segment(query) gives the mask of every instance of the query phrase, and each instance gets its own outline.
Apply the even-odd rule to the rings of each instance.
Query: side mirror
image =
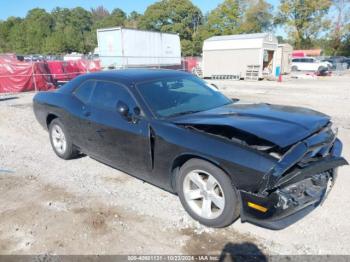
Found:
[[[123,117],[128,118],[129,116],[129,108],[127,104],[122,101],[118,101],[117,106],[117,112]]]

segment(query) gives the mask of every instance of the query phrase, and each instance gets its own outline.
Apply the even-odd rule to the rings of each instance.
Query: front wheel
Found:
[[[225,227],[233,223],[239,216],[239,201],[237,196],[237,192],[232,184],[231,180],[221,169],[206,161],[198,159],[191,159],[182,166],[177,177],[177,191],[182,205],[192,218],[204,225],[211,227]]]
[[[56,118],[50,123],[49,127],[49,131],[50,141],[53,149],[57,156],[61,158],[66,160],[71,159],[77,156],[78,152],[74,147],[70,138],[63,124],[60,120],[61,119]]]

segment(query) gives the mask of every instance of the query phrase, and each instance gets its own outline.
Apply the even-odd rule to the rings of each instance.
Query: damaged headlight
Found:
[[[270,152],[269,155],[279,160],[280,159],[282,158],[282,154],[281,154],[277,152]]]

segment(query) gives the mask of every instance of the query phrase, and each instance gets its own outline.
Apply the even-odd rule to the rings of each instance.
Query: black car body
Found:
[[[191,80],[195,77],[183,72],[167,70],[149,70],[133,69],[89,74],[76,78],[55,92],[38,93],[34,98],[34,111],[37,119],[44,128],[48,128],[54,119],[60,119],[75,148],[93,158],[173,193],[178,193],[177,176],[184,164],[191,159],[199,159],[210,163],[224,172],[230,180],[230,185],[235,188],[238,195],[239,212],[242,222],[247,221],[271,229],[282,229],[300,219],[320,204],[325,197],[329,184],[334,183],[337,167],[348,164],[341,156],[342,144],[338,139],[329,117],[321,113],[308,109],[265,104],[245,104],[235,100],[222,106],[203,111],[175,114],[169,117],[159,117],[152,110],[150,104],[140,91],[139,86],[150,81],[178,78]],[[130,96],[116,106],[116,110],[104,110],[75,96],[76,89],[87,83],[95,83],[94,93],[100,81],[115,83],[124,88]],[[160,93],[153,99],[167,99],[156,87],[154,91]],[[131,113],[129,108],[134,108]]]

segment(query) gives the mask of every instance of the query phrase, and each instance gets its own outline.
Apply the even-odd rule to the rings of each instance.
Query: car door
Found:
[[[82,83],[74,90],[72,94],[75,100],[74,106],[74,110],[70,114],[71,119],[70,123],[72,123],[69,127],[72,131],[71,133],[74,144],[80,148],[82,152],[89,154],[91,149],[93,149],[93,145],[89,139],[89,133],[91,133],[91,125],[90,116],[91,112],[90,105],[90,99],[94,88],[97,81],[91,80],[87,80]]]
[[[139,108],[135,100],[129,91],[122,85],[117,83],[106,81],[97,81],[90,101],[91,113],[89,117],[91,124],[87,139],[89,140],[93,148],[91,151],[92,156],[112,166],[124,171],[141,177],[147,175],[151,167],[149,130],[149,124],[146,118],[141,114],[137,121],[130,121],[122,116],[117,112],[117,105],[118,101],[124,102],[132,112],[135,108]]]
[[[306,60],[307,70],[310,71],[316,71],[317,65],[316,61],[315,60],[311,58],[307,58]]]
[[[308,70],[308,66],[304,58],[299,58],[298,69],[302,71],[304,71]]]

